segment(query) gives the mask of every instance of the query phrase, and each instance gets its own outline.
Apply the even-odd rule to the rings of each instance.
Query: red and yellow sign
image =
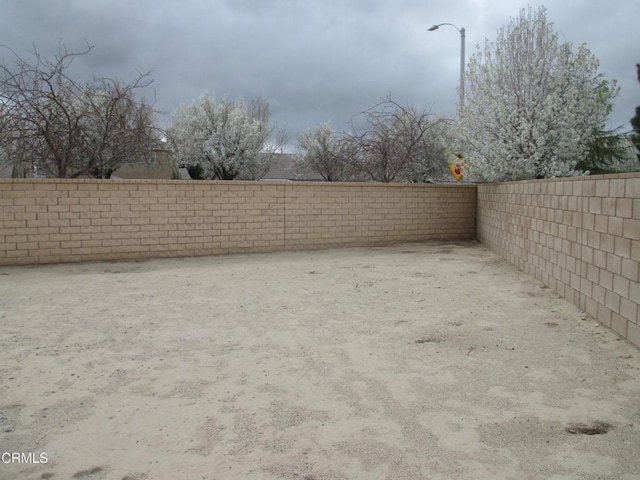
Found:
[[[455,155],[459,160],[458,162],[451,162],[448,166],[455,179],[458,181],[462,178],[463,174],[463,167],[467,165],[463,162],[464,158],[462,154],[459,153]]]

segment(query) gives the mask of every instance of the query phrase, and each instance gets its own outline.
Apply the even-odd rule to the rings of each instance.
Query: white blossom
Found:
[[[577,165],[587,154],[587,144],[595,129],[603,125],[610,110],[612,98],[618,93],[617,85],[606,82],[598,73],[599,61],[583,44],[574,52],[570,43],[562,43],[546,18],[546,10],[542,6],[536,12],[521,10],[519,17],[500,29],[495,44],[486,41],[483,51],[479,48],[470,59],[465,81],[467,96],[459,111],[462,143],[472,176],[483,181],[497,181],[568,176],[580,174]]]
[[[244,101],[232,102],[225,99],[218,103],[209,94],[205,93],[189,106],[182,105],[173,115],[169,133],[175,144],[180,163],[202,166],[207,177],[229,180],[239,177],[251,179],[259,179],[267,173],[272,161],[272,156],[268,150],[270,146],[267,141],[271,131],[263,119],[252,116]]]

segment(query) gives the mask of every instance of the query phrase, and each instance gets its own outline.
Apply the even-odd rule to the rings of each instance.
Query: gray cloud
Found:
[[[390,93],[398,101],[431,108],[435,113],[448,116],[454,115],[459,68],[459,34],[451,27],[428,33],[425,29],[433,23],[450,22],[467,29],[467,58],[485,38],[494,39],[497,30],[527,4],[505,0],[399,0],[188,0],[110,0],[14,0],[4,3],[0,20],[0,42],[25,55],[34,43],[43,55],[54,54],[61,41],[71,50],[80,50],[87,42],[95,47],[90,55],[75,60],[74,71],[81,76],[104,75],[130,80],[139,72],[151,71],[155,83],[147,95],[155,95],[161,121],[168,121],[167,113],[182,103],[190,102],[206,90],[220,97],[249,99],[261,95],[270,102],[274,120],[286,127],[292,140],[303,130],[327,119],[338,129],[348,128],[351,117]],[[640,100],[640,87],[635,76],[635,63],[640,62],[640,33],[634,23],[640,15],[639,2],[619,2],[615,5],[589,0],[547,1],[548,15],[563,38],[577,45],[584,42],[601,59],[601,72],[619,80],[622,89],[610,125],[627,124]]]

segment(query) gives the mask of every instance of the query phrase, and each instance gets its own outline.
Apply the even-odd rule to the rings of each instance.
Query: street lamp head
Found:
[[[455,24],[447,23],[442,23],[438,24],[435,24],[428,28],[428,31],[434,31],[439,29],[439,27],[444,26],[450,26],[454,28],[460,33],[462,34],[464,32],[464,28],[461,29],[454,25]]]

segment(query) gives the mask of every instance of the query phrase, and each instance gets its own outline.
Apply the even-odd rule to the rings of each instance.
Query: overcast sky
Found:
[[[611,79],[617,79],[621,89],[609,126],[626,125],[640,102],[640,84],[636,79],[635,64],[640,62],[640,0],[608,1],[598,0],[549,0],[545,2],[500,0],[3,0],[0,18],[0,43],[27,57],[34,44],[43,55],[53,55],[61,41],[70,50],[81,50],[87,42],[95,48],[90,54],[75,61],[74,68],[78,75],[116,77],[129,82],[139,73],[151,71],[160,123],[166,123],[171,110],[198,97],[204,91],[229,99],[264,97],[271,105],[272,119],[287,130],[292,145],[303,130],[329,120],[336,130],[347,130],[353,116],[390,94],[396,102],[429,108],[442,116],[454,116],[460,60],[460,34],[446,25],[433,33],[426,30],[431,24],[448,22],[466,30],[467,59],[485,39],[495,40],[497,30],[527,6],[546,5],[548,16],[563,39],[577,45],[585,43],[601,61],[601,72]],[[12,60],[6,49],[0,54],[6,62]]]

